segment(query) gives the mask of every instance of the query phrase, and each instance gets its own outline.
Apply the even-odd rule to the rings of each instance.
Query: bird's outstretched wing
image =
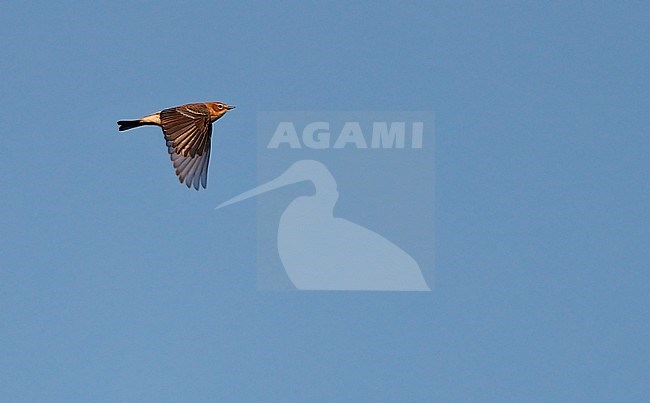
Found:
[[[204,105],[186,105],[178,107],[167,109],[160,112],[161,124],[170,156],[180,182],[185,183],[188,188],[193,187],[198,190],[201,184],[204,189],[207,185],[207,175],[210,152],[212,129],[209,112]]]

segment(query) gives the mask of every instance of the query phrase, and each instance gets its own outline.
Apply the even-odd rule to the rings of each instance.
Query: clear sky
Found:
[[[0,127],[4,157],[0,188],[0,401],[57,401],[360,400],[438,400],[647,401],[650,396],[649,305],[650,264],[649,7],[647,2],[256,2],[15,2],[0,2],[1,92]],[[217,204],[256,185],[255,136],[258,111],[435,111],[436,120],[435,282],[431,293],[270,292],[256,289],[255,202],[215,211]],[[207,191],[195,192],[178,185],[157,127],[118,134],[115,122],[188,102],[218,100],[239,106],[216,125]]]

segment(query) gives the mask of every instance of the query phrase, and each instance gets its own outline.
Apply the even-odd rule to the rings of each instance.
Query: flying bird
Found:
[[[221,102],[211,102],[207,103],[193,103],[170,108],[133,120],[118,120],[119,132],[142,126],[149,125],[158,126],[162,128],[170,156],[177,175],[181,183],[185,183],[188,188],[194,187],[198,191],[200,186],[207,188],[207,174],[211,147],[212,123],[220,118],[235,107]]]

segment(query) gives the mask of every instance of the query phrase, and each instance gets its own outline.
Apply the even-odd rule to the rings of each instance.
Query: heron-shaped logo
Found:
[[[336,180],[324,164],[314,160],[301,160],[294,163],[282,174],[273,180],[241,194],[221,204],[218,209],[281,187],[304,181],[312,181],[316,192],[310,196],[301,196],[292,201],[281,215],[277,236],[277,248],[280,259],[289,278],[298,290],[372,290],[395,291],[430,291],[429,287],[423,277],[418,263],[406,252],[383,236],[369,229],[342,218],[334,217],[333,213],[338,197]]]

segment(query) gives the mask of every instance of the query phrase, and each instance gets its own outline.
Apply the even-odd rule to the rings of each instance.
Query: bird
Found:
[[[335,216],[333,212],[339,195],[335,178],[323,163],[313,160],[300,160],[293,163],[283,174],[268,182],[221,203],[216,209],[222,208],[275,189],[303,181],[311,181],[315,191],[312,195],[296,197],[281,214],[277,236],[277,248],[279,257],[291,282],[298,290],[338,290],[431,291],[422,274],[419,264],[406,252],[380,234],[346,219]]]
[[[219,119],[235,107],[222,102],[207,102],[203,103],[191,103],[165,109],[135,120],[121,120],[117,122],[119,132],[147,125],[157,126],[161,127],[163,132],[171,159],[180,183],[184,183],[189,188],[193,187],[198,191],[201,185],[205,190],[207,186],[207,174],[211,147],[212,123]]]

